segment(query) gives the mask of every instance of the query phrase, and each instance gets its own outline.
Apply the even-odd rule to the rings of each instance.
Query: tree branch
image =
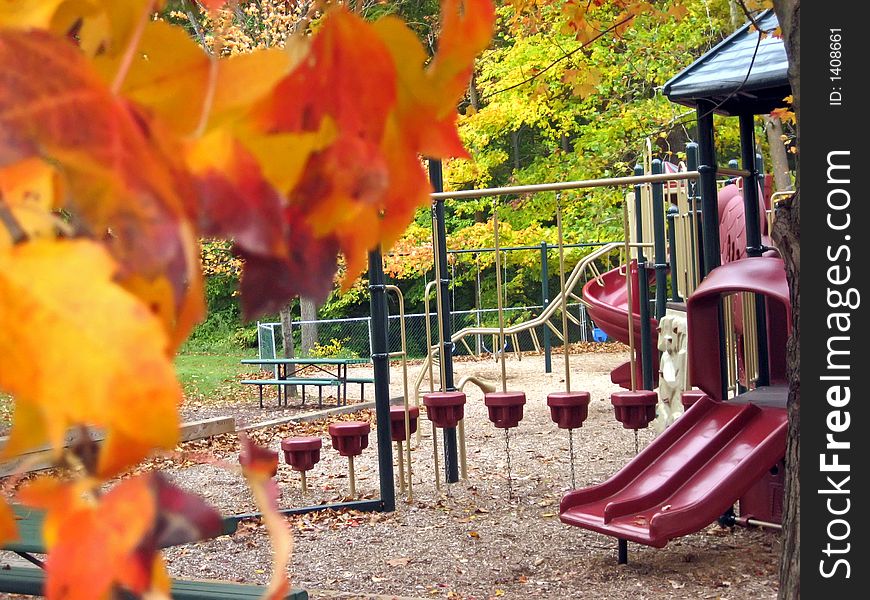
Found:
[[[608,33],[625,24],[634,18],[633,14],[614,24],[602,31],[586,42],[555,60],[550,63],[550,64],[540,71],[520,82],[485,95],[480,100],[485,100],[496,95],[516,88],[531,82],[542,75],[560,62],[574,55],[574,54],[590,45]]]

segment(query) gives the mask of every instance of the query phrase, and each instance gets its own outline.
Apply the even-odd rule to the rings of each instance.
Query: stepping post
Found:
[[[368,422],[356,421],[341,421],[328,425],[333,447],[343,456],[348,458],[349,479],[350,493],[352,497],[356,496],[354,457],[360,455],[368,445],[368,438],[371,427]]]

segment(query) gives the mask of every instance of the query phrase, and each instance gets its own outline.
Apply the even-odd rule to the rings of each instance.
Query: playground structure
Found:
[[[607,483],[567,494],[560,506],[561,521],[611,535],[619,539],[619,562],[627,561],[627,539],[659,547],[675,537],[697,531],[727,512],[739,499],[742,523],[763,523],[773,527],[781,517],[781,487],[770,480],[784,456],[786,431],[784,349],[789,327],[789,306],[783,266],[768,237],[767,204],[763,196],[754,139],[753,116],[779,107],[787,93],[786,60],[780,43],[763,44],[763,75],[722,86],[722,57],[737,57],[742,46],[756,41],[747,24],[667,84],[666,94],[697,110],[699,143],[687,147],[686,171],[665,173],[659,160],[651,160],[649,175],[640,166],[634,177],[434,194],[437,238],[444,219],[438,220],[438,200],[584,188],[602,185],[635,185],[634,239],[626,231],[623,266],[588,278],[580,298],[573,294],[585,268],[620,245],[605,246],[580,262],[562,286],[561,295],[534,319],[506,328],[466,328],[450,335],[444,294],[437,295],[441,338],[428,357],[430,379],[432,362],[440,364],[442,392],[452,390],[451,349],[468,335],[498,335],[502,349],[505,338],[542,325],[561,335],[549,321],[560,309],[565,319],[568,294],[584,303],[595,323],[611,337],[630,344],[630,361],[612,373],[612,382],[629,390],[611,396],[616,417],[629,429],[645,428],[656,417],[658,362],[657,325],[678,302],[688,322],[687,387],[686,400],[692,407],[655,441]],[[718,167],[715,159],[712,112],[740,116],[742,169]],[[763,29],[776,28],[775,14],[768,10],[758,19]],[[644,243],[644,226],[651,221],[653,244]],[[462,424],[444,431],[446,448]],[[650,284],[656,284],[653,311],[648,303]],[[428,369],[424,365],[415,383],[415,395]],[[653,263],[649,266],[643,251],[652,244]],[[445,455],[448,481],[452,481],[449,450]],[[730,177],[720,192],[716,174]],[[436,265],[446,256],[436,245]],[[446,280],[436,273],[440,291]],[[668,307],[668,272],[672,298]],[[671,224],[666,241],[665,220]],[[494,225],[498,241],[497,210]]]
[[[687,146],[685,169],[668,172],[657,158],[625,177],[452,192],[441,192],[440,164],[429,163],[434,189],[432,209],[436,278],[429,286],[435,290],[439,340],[427,340],[431,353],[411,386],[405,368],[405,461],[410,483],[411,465],[410,444],[412,409],[419,409],[419,391],[428,374],[429,392],[423,395],[424,415],[432,422],[435,471],[450,485],[466,475],[463,428],[464,385],[471,381],[486,393],[494,424],[507,430],[519,424],[524,395],[506,390],[505,352],[501,351],[501,393],[490,384],[467,376],[455,383],[451,350],[470,335],[496,335],[501,349],[505,339],[542,326],[567,343],[568,301],[580,301],[605,334],[630,345],[629,361],[612,372],[611,379],[621,389],[611,396],[615,416],[627,429],[647,428],[657,412],[658,327],[667,315],[686,318],[688,342],[685,392],[679,395],[687,411],[613,477],[602,484],[568,493],[560,504],[561,521],[617,537],[620,563],[627,560],[627,540],[661,548],[671,539],[703,528],[740,503],[740,523],[776,526],[781,514],[781,478],[786,432],[784,350],[789,320],[788,292],[781,260],[773,255],[762,214],[770,208],[761,194],[752,115],[778,107],[787,93],[785,69],[759,83],[750,77],[723,91],[719,82],[709,94],[695,82],[685,94],[681,86],[709,64],[703,57],[665,86],[672,98],[697,109],[699,142]],[[602,186],[626,187],[625,241],[605,245],[591,252],[567,274],[561,260],[561,293],[534,319],[507,327],[470,327],[452,333],[443,200],[585,189]],[[374,251],[369,262],[380,498],[284,510],[293,513],[332,508],[391,511],[395,503],[390,402],[387,375],[391,356],[386,343],[386,292],[380,254]],[[570,359],[566,351],[566,389],[546,398],[555,425],[570,432],[584,424],[589,397],[571,387]],[[740,117],[742,168],[717,166],[713,143],[713,111]],[[745,26],[710,52],[723,54],[755,35]],[[595,261],[618,251],[621,255],[619,267],[599,272]],[[773,12],[765,12],[758,21],[765,27],[775,27]],[[773,40],[762,45],[765,52],[778,52]],[[438,366],[440,391],[432,375]],[[561,315],[561,330],[550,321]],[[496,253],[499,257],[496,208]],[[435,428],[441,428],[440,450]]]

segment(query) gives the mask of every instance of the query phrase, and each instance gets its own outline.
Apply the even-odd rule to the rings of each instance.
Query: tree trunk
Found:
[[[800,156],[798,151],[797,173],[794,196],[778,207],[773,233],[774,239],[784,258],[790,293],[793,334],[787,345],[787,358],[789,385],[788,410],[789,426],[785,461],[786,465],[782,547],[780,562],[780,578],[779,599],[792,600],[800,598],[800,449],[799,426],[800,392]],[[786,51],[789,61],[789,77],[791,85],[797,122],[797,147],[800,152],[800,0],[774,0],[774,5],[783,34]]]
[[[292,305],[288,303],[280,312],[280,318],[282,330],[283,346],[283,354],[284,358],[295,358],[295,347],[292,332]],[[289,396],[296,397],[297,393],[297,389],[294,384],[289,387]],[[295,368],[291,368],[288,374],[291,377],[295,375]]]
[[[474,111],[480,110],[480,102],[479,95],[478,91],[476,87],[476,74],[472,72],[468,88],[469,104]]]
[[[308,321],[317,321],[317,307],[315,302],[311,298],[300,297],[301,317],[302,322],[301,329],[301,350],[304,355],[309,355],[314,348],[319,342],[319,338],[318,327],[316,323],[305,323]]]
[[[520,168],[519,143],[520,129],[511,132],[511,137],[513,153],[513,161],[515,170],[519,170]]]
[[[792,189],[791,180],[789,174],[790,170],[785,145],[782,139],[783,131],[781,120],[777,117],[771,117],[766,115],[762,117],[766,134],[767,134],[771,157],[771,162],[770,169],[774,176],[775,186],[775,191],[784,191]]]

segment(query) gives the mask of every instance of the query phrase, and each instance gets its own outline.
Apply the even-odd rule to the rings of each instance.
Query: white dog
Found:
[[[658,328],[658,350],[662,353],[659,362],[659,381],[657,411],[657,416],[652,426],[656,432],[660,433],[683,413],[684,409],[681,400],[681,395],[686,387],[687,343],[687,325],[685,317],[666,315],[660,320]]]

